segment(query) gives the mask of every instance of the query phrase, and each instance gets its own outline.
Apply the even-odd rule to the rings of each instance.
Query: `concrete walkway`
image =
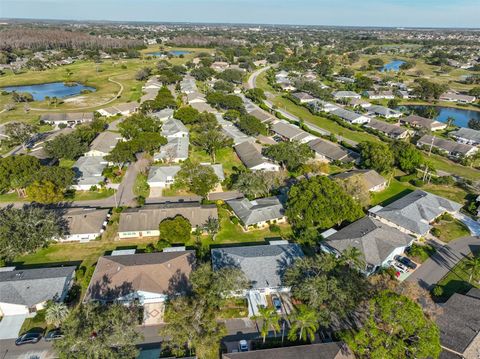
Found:
[[[19,336],[21,328],[27,316],[25,313],[20,315],[10,315],[3,317],[0,323],[0,340],[9,339],[15,339]]]
[[[472,253],[472,251],[480,251],[480,237],[472,236],[458,239],[448,245],[442,246],[434,242],[429,242],[438,250],[435,254],[421,265],[418,269],[409,276],[406,280],[416,282],[423,288],[429,290],[437,283],[461,260]]]
[[[459,220],[467,226],[473,236],[480,236],[480,223],[478,222],[466,215],[461,213],[457,213],[453,216]]]

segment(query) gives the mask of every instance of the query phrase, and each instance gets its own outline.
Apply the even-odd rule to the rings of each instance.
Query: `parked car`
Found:
[[[282,312],[282,306],[281,301],[279,297],[275,295],[273,295],[272,298],[272,302],[274,307],[277,312],[277,313],[281,314]]]
[[[34,332],[29,332],[31,333],[26,333],[22,335],[16,339],[15,343],[17,346],[20,345],[31,343],[36,343],[41,339],[42,335],[42,333]]]
[[[45,341],[49,342],[55,340],[63,338],[64,335],[63,334],[60,329],[55,329],[50,331],[44,336]]]
[[[399,262],[395,261],[393,261],[392,264],[393,267],[398,271],[402,273],[404,273],[408,272],[408,270],[404,265]]]
[[[245,340],[240,340],[239,343],[239,351],[241,352],[245,352],[249,350],[248,346],[248,342]]]
[[[408,258],[403,256],[397,255],[396,257],[395,255],[395,260],[399,262],[409,268],[413,270],[417,268],[417,264]]]

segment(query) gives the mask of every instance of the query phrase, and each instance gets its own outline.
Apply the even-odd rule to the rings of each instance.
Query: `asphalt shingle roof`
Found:
[[[236,215],[242,222],[245,226],[253,225],[260,222],[265,222],[265,221],[278,219],[284,217],[284,213],[285,211],[283,203],[279,197],[269,197],[267,198],[261,198],[251,201],[245,198],[236,200],[227,201],[227,203],[232,209]]]
[[[296,244],[278,244],[274,245],[263,245],[235,247],[212,249],[212,261],[213,269],[216,270],[223,268],[240,268],[247,278],[251,283],[252,287],[256,289],[267,288],[275,288],[281,286],[283,277],[285,271],[295,260],[304,256],[300,247]]]
[[[74,266],[67,267],[28,269],[16,269],[12,271],[0,271],[0,302],[5,303],[23,305],[30,307],[61,296],[69,283],[74,274],[75,270]]]

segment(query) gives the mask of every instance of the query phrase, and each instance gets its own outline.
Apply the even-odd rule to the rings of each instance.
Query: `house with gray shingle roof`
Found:
[[[173,184],[175,180],[177,173],[181,170],[181,166],[175,165],[170,166],[151,166],[148,177],[147,182],[151,188],[166,188]],[[211,167],[218,178],[219,182],[225,181],[225,177],[222,164],[201,164],[203,165]]]
[[[364,124],[364,126],[380,132],[391,138],[396,139],[404,139],[410,135],[410,131],[405,128],[395,124],[391,124],[386,122],[374,119],[371,119],[368,123]]]
[[[187,136],[185,137],[171,137],[167,138],[168,143],[161,147],[159,152],[154,153],[153,157],[155,161],[178,162],[188,159],[189,149],[189,137]]]
[[[69,208],[64,211],[62,209],[61,214],[67,225],[67,232],[61,237],[57,239],[60,241],[75,241],[86,242],[98,238],[104,231],[107,225],[110,209],[92,208],[86,208],[80,207],[78,208]]]
[[[349,162],[353,162],[355,159],[351,157],[348,152],[339,145],[335,143],[319,138],[309,142],[308,145],[315,153],[315,158],[320,161],[329,162],[334,161]]]
[[[462,205],[442,197],[420,190],[415,190],[396,201],[384,207],[376,206],[369,210],[369,214],[373,217],[405,233],[420,237],[425,236],[432,228],[431,223],[442,214],[447,213],[454,214],[459,211]]]
[[[227,203],[231,208],[234,213],[240,220],[246,230],[250,229],[253,227],[257,228],[267,226],[271,223],[280,223],[286,221],[284,203],[284,199],[279,196],[273,196],[275,197],[260,198],[251,201],[245,198],[227,201]]]
[[[440,331],[440,340],[443,350],[440,358],[458,358],[475,359],[479,357],[480,353],[480,297],[477,289],[473,288],[464,295],[455,292],[442,307],[442,311],[435,317],[435,319]]]
[[[339,173],[330,177],[334,179],[341,180],[346,180],[353,177],[358,177],[363,180],[368,191],[373,192],[378,192],[384,190],[387,186],[387,180],[375,171],[376,170],[367,169],[363,169],[359,170],[351,170]]]
[[[163,122],[161,130],[161,134],[165,137],[169,138],[172,137],[186,137],[189,135],[189,131],[185,125],[179,120],[173,118],[169,118]]]
[[[480,144],[480,131],[468,128],[461,128],[457,130],[450,133],[450,136],[454,138],[458,142],[464,144],[472,145],[477,146]]]
[[[370,122],[370,118],[364,115],[348,110],[342,108],[338,108],[330,113],[338,117],[347,122],[354,124],[362,124]]]
[[[291,289],[286,287],[283,281],[283,277],[286,270],[296,261],[305,255],[298,244],[292,244],[285,241],[273,241],[268,245],[262,245],[231,247],[212,249],[211,252],[213,270],[218,270],[224,268],[238,268],[243,272],[250,283],[251,288],[243,293],[247,297],[249,308],[249,317],[258,314],[258,306],[266,305],[266,300],[265,295],[281,292],[287,292]]]
[[[271,126],[271,130],[279,136],[284,139],[288,141],[296,141],[300,143],[306,143],[316,139],[317,137],[303,130],[296,126],[285,121],[277,121]]]
[[[346,250],[350,248],[355,248],[359,250],[366,265],[365,270],[366,274],[371,274],[381,267],[388,267],[390,261],[394,259],[395,255],[400,255],[411,245],[415,238],[373,218],[369,217],[363,217],[363,218],[349,225],[338,231],[330,230],[324,235],[325,239],[321,244],[321,248],[326,252],[340,255]]]
[[[107,130],[98,134],[98,136],[94,139],[90,145],[90,149],[83,155],[87,157],[98,156],[102,156],[100,157],[106,156],[113,150],[118,142],[122,140],[122,136],[118,133]]]
[[[435,148],[450,157],[458,158],[471,156],[478,152],[478,148],[474,146],[453,141],[445,139],[440,137],[428,135],[423,135],[417,142],[417,147],[422,147],[426,149]]]
[[[35,312],[44,308],[47,301],[52,300],[63,301],[65,298],[73,282],[75,270],[74,266],[66,267],[44,268],[30,269],[17,269],[13,267],[5,267],[0,269],[0,315],[5,316],[26,314]]]
[[[279,171],[280,167],[279,165],[270,161],[263,156],[261,152],[261,147],[255,143],[249,141],[245,141],[234,146],[237,155],[244,165],[249,169],[253,171],[261,170],[266,171]]]
[[[99,183],[104,181],[103,171],[107,166],[107,161],[100,156],[95,156],[89,157],[81,156],[75,163],[72,168],[75,174],[76,180],[75,178],[76,183],[70,187],[74,189],[79,190],[90,190],[90,187],[99,185]]]

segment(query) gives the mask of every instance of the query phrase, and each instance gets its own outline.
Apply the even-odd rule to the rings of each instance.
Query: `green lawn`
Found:
[[[408,252],[409,256],[411,256],[414,261],[418,263],[422,263],[432,256],[436,251],[435,248],[428,244],[425,244],[413,243],[411,247],[409,248]]]
[[[394,178],[390,182],[389,187],[383,191],[376,193],[371,194],[371,204],[372,206],[376,205],[380,205],[384,206],[388,204],[393,202],[398,199],[413,191],[416,188],[407,182],[401,182]]]
[[[476,287],[480,288],[480,277],[474,277],[470,283],[469,280],[470,273],[468,273],[465,267],[465,264],[468,259],[464,258],[441,280],[436,284],[441,287],[443,291],[442,299],[446,300],[455,293],[459,293],[464,294],[469,291],[472,287]]]
[[[216,155],[216,163],[222,163],[223,167],[226,177],[232,173],[234,167],[242,166],[242,163],[236,154],[232,147],[227,147],[219,150]],[[189,156],[192,161],[198,162],[211,163],[211,157],[203,150],[195,146],[191,146],[191,150]]]
[[[468,228],[463,223],[456,219],[450,219],[440,220],[433,225],[435,232],[432,232],[442,241],[447,243],[453,240],[466,236],[470,236],[470,232]]]
[[[76,201],[96,200],[100,199],[104,199],[110,197],[114,195],[114,190],[112,189],[104,189],[106,190],[92,191],[75,191],[74,197],[73,200]]]
[[[75,160],[61,159],[59,161],[59,167],[70,168],[72,168],[75,162],[76,162]]]
[[[139,196],[146,198],[149,196],[150,192],[150,188],[147,182],[148,178],[148,175],[141,173],[139,173],[136,178],[135,181],[133,189],[133,193],[138,197]]]
[[[0,202],[26,202],[28,201],[27,198],[21,197],[20,198],[16,192],[11,192],[13,193],[1,194],[0,197]]]

